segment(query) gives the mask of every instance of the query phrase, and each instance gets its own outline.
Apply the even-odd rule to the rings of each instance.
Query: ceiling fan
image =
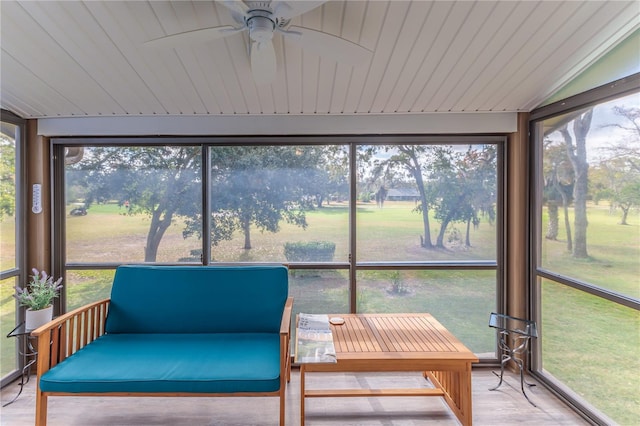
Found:
[[[300,0],[296,1],[257,1],[225,0],[220,2],[229,9],[237,25],[227,25],[194,30],[170,35],[147,41],[146,45],[158,47],[174,47],[224,38],[243,31],[248,31],[250,41],[249,51],[252,74],[257,84],[268,84],[275,78],[277,67],[276,55],[273,43],[274,32],[280,33],[287,39],[310,51],[346,64],[357,65],[368,61],[371,56],[371,51],[355,43],[331,34],[303,27],[289,25],[292,19],[320,6],[327,1]]]

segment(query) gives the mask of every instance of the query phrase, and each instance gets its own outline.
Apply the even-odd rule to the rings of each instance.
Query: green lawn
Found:
[[[5,271],[16,266],[16,256],[15,233],[15,219],[12,217],[7,217],[0,221],[0,270]]]
[[[613,303],[577,290],[548,281],[544,281],[542,289],[542,320],[540,324],[544,364],[543,368],[583,398],[605,413],[621,425],[634,425],[640,418],[640,358],[637,353],[640,348],[640,312]]]
[[[114,204],[94,204],[89,208],[86,216],[67,216],[66,220],[67,242],[67,262],[95,263],[118,262],[144,262],[144,249],[151,219],[144,215],[127,215],[125,209]],[[199,248],[202,244],[195,237],[186,239],[182,238],[183,223],[182,219],[176,219],[167,231],[161,242],[157,262],[175,262],[179,259],[190,256],[190,250]]]
[[[559,236],[557,241],[543,240],[541,267],[568,276],[582,279],[592,284],[639,299],[640,297],[640,211],[636,209],[629,213],[628,221],[629,225],[619,225],[620,215],[618,211],[611,213],[607,204],[602,203],[598,206],[588,205],[588,220],[587,247],[590,258],[582,260],[574,259],[567,250],[566,233],[562,216],[560,220]],[[546,208],[543,212],[543,230],[546,231],[547,219]],[[571,224],[573,224],[572,210],[570,210]],[[572,233],[576,232],[572,227]]]
[[[14,343],[14,339],[10,340],[4,337],[15,327],[15,310],[16,302],[13,296],[14,292],[15,279],[11,278],[0,281],[0,362],[0,378],[16,369],[16,349]]]
[[[586,293],[545,280],[542,289],[542,341],[544,369],[571,388],[579,395],[622,425],[635,424],[640,416],[640,360],[637,353],[640,349],[640,313]],[[588,259],[574,259],[568,251],[563,218],[561,217],[558,241],[543,240],[542,267],[560,274],[581,279],[589,283],[638,299],[640,298],[640,213],[637,209],[630,212],[627,225],[619,225],[620,211],[611,212],[607,203],[588,206]],[[546,208],[543,212],[543,228],[546,232],[547,219]],[[571,223],[573,224],[572,210],[570,210]]]
[[[360,204],[357,212],[358,230],[358,260],[363,261],[484,260],[493,260],[496,255],[496,227],[484,221],[471,232],[471,247],[466,247],[449,232],[446,242],[450,250],[425,250],[419,246],[422,233],[422,215],[413,212],[414,204],[410,202],[387,202],[384,209],[378,209],[374,203]],[[71,262],[120,262],[124,259],[131,262],[143,262],[149,221],[146,216],[130,216],[124,214],[125,210],[114,204],[92,205],[87,216],[67,217],[67,239],[68,243],[67,260]],[[322,240],[335,242],[336,246],[335,261],[347,262],[349,253],[348,230],[348,205],[338,203],[307,213],[309,226],[306,230],[283,222],[277,234],[251,229],[252,250],[244,250],[244,236],[237,232],[231,241],[223,241],[212,249],[213,260],[224,262],[242,261],[249,262],[285,262],[284,243],[290,242]],[[182,235],[183,221],[176,219],[163,238],[159,248],[158,262],[171,262],[192,257],[191,251],[200,249],[201,242],[193,236],[185,240]],[[431,222],[432,239],[434,243],[440,226],[432,217]],[[465,226],[456,223],[457,236],[464,236]],[[97,241],[102,245],[100,250],[93,249]]]

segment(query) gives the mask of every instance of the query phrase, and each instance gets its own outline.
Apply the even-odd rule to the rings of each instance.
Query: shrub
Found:
[[[324,241],[311,241],[309,242],[288,242],[284,244],[284,253],[287,261],[294,262],[310,262],[333,261],[335,250],[335,243]]]

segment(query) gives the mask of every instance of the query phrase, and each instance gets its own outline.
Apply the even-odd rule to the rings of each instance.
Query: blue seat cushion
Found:
[[[154,393],[161,392],[217,393],[246,392],[268,392],[280,390],[280,370],[279,335],[271,333],[247,333],[227,334],[107,334],[97,339],[45,373],[39,381],[42,391],[79,393],[128,392]]]

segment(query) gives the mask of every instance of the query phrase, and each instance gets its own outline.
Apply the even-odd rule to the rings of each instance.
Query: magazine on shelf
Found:
[[[320,314],[311,314],[299,313],[296,333],[296,344],[295,361],[299,363],[337,363],[336,354],[328,316]]]

